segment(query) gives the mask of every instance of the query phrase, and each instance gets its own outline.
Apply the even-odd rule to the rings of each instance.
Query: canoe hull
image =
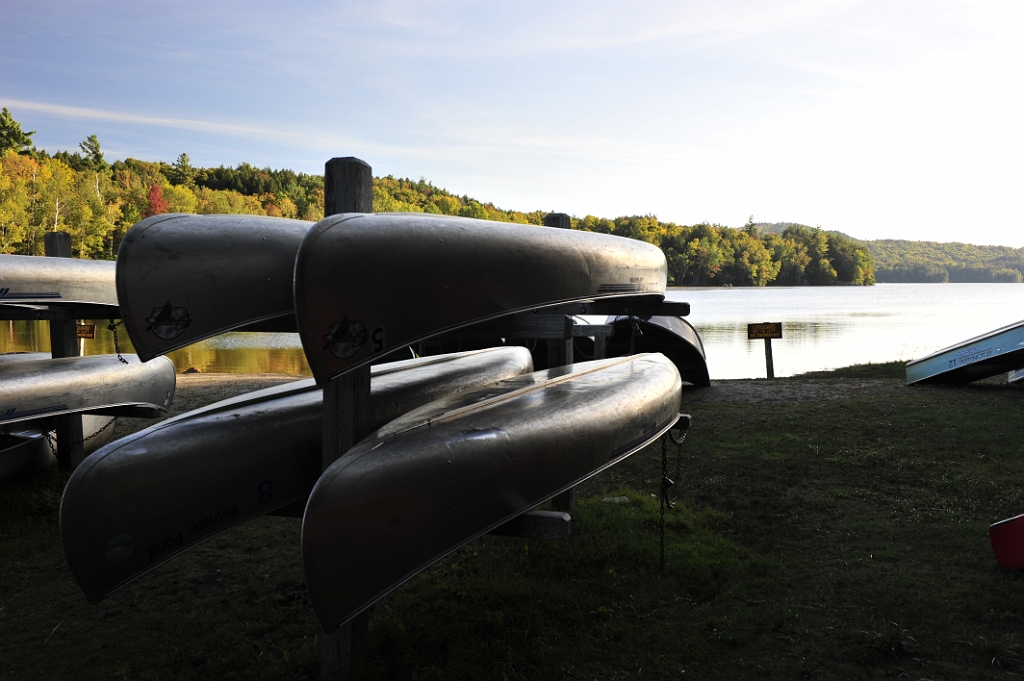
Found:
[[[944,349],[920,359],[909,362],[906,366],[906,385],[940,384],[945,385],[965,385],[971,382],[1024,367],[1024,320]]]
[[[310,379],[227,400],[153,426],[109,445],[86,459],[69,480],[61,505],[61,538],[72,575],[92,603],[181,552],[244,522],[306,497],[322,472],[322,392]],[[371,372],[371,427],[375,428],[422,404],[456,392],[469,390],[533,370],[528,351],[522,348],[502,348],[443,358],[433,357],[374,367]]]
[[[14,423],[72,413],[136,414],[154,416],[168,409],[174,394],[176,377],[173,365],[166,357],[157,362],[142,364],[135,355],[123,355],[127,363],[120,361],[116,355],[94,355],[90,356],[0,363],[0,424]]]
[[[72,258],[57,258],[33,256],[0,255],[0,304],[35,304],[51,306],[100,305],[117,308],[118,304],[115,282],[115,263],[107,261],[97,261]]]
[[[313,223],[273,217],[230,215],[171,215],[148,217],[131,228],[120,245],[116,269],[117,291],[126,330],[142,361],[236,328],[293,314],[292,281],[296,251]]]
[[[39,426],[36,421],[12,425],[6,434],[0,433],[0,485],[22,476],[35,473],[57,464],[57,460],[54,454],[57,450],[56,438],[52,437],[47,443],[47,429],[50,425]],[[113,440],[116,417],[84,415],[82,421],[84,442],[82,447],[87,455]]]
[[[422,407],[383,427],[326,470],[309,497],[303,523],[302,548],[304,572],[313,607],[324,629],[330,632],[445,555],[525,511],[621,460],[660,436],[679,416],[681,382],[673,364],[661,355],[639,356],[583,363],[535,373],[486,389]]]
[[[578,300],[647,295],[663,298],[666,279],[666,261],[660,249],[643,242],[594,233],[468,219],[405,213],[401,214],[344,214],[323,219],[307,234],[298,252],[295,271],[295,312],[302,344],[315,378],[321,383],[390,351],[473,323],[529,309]]]

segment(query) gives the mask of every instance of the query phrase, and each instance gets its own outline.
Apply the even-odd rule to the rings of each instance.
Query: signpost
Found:
[[[782,339],[782,322],[763,322],[759,323],[748,324],[748,340],[764,339],[767,374],[767,378],[774,379],[774,371],[771,341],[773,339]]]

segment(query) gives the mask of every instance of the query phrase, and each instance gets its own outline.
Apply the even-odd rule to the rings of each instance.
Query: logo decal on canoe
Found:
[[[332,323],[324,338],[327,342],[324,348],[329,350],[337,359],[348,359],[357,353],[367,340],[368,334],[365,324],[361,321],[350,321],[346,315],[341,322]]]
[[[106,554],[108,560],[115,563],[119,563],[128,559],[133,554],[135,542],[132,536],[128,534],[120,534],[111,538],[107,545]]]
[[[171,340],[181,335],[190,324],[191,320],[186,308],[173,306],[168,300],[163,307],[153,309],[150,317],[145,320],[149,325],[146,330],[151,331],[158,337],[164,340]]]

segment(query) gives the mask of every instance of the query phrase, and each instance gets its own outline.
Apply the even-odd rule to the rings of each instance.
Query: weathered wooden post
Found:
[[[323,413],[323,469],[327,468],[368,434],[368,416],[370,392],[370,369],[368,365],[339,376],[324,385]],[[372,169],[367,163],[354,157],[332,158],[325,165],[324,187],[325,191],[325,216],[343,213],[372,213]],[[368,634],[369,612],[366,611],[332,633],[321,630],[321,679],[325,681],[339,675],[347,677],[352,651],[366,646]]]
[[[78,415],[64,415],[55,417],[57,426],[56,431],[58,463],[62,469],[71,470],[77,467],[84,458],[84,451],[82,417]],[[76,319],[53,319],[48,322],[52,358],[75,357],[80,356],[80,348],[76,333]],[[44,235],[44,250],[46,257],[72,258],[70,233],[62,232],[49,232]]]
[[[570,215],[563,213],[548,213],[543,219],[543,225],[545,226],[566,229],[571,229],[571,224]]]

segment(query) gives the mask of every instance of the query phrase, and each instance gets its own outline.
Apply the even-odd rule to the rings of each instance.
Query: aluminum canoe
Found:
[[[630,353],[630,336],[634,353],[655,352],[663,354],[675,364],[684,383],[698,387],[708,387],[710,383],[704,348],[696,329],[683,318],[668,316],[654,316],[647,320],[622,316],[609,317],[605,323],[613,325],[614,335],[608,339],[607,356],[624,356]],[[634,321],[637,326],[635,334],[632,328]]]
[[[431,214],[339,214],[320,221],[305,237],[298,251],[295,269],[295,311],[302,344],[315,378],[321,383],[392,350],[481,321],[516,312],[567,302],[629,296],[664,297],[667,264],[661,250],[646,242],[587,232],[435,215]]]
[[[72,475],[66,487],[60,513],[61,538],[71,572],[88,599],[93,603],[176,555],[232,527],[306,497],[322,472],[322,392],[311,378],[234,398],[168,420],[113,443],[85,459]],[[408,411],[440,398],[532,371],[530,356],[526,348],[498,348],[403,361],[371,367],[370,428],[376,428]]]
[[[155,416],[169,408],[175,389],[175,372],[173,364],[166,358],[146,364],[141,363],[135,355],[123,355],[127,363],[121,362],[115,354],[0,363],[0,425],[72,413],[101,413],[117,415]]]
[[[302,239],[315,223],[263,216],[170,214],[146,218],[131,228],[119,246],[116,276],[118,297],[124,324],[138,355],[143,361],[227,331],[258,322],[265,322],[293,315],[292,280],[296,253]]]
[[[16,423],[0,428],[0,485],[20,476],[40,471],[49,466],[58,464],[54,454],[57,450],[56,438],[52,437],[47,441],[47,425],[40,426],[38,421]],[[114,434],[114,422],[117,417],[89,415],[82,415],[83,441],[83,450],[87,454],[110,442]]]
[[[14,352],[0,354],[0,366],[18,363],[43,360],[51,358],[51,353],[47,352]]]
[[[115,262],[69,258],[10,255],[0,255],[0,304],[27,304],[53,306],[98,305],[116,308],[118,304],[115,282]]]
[[[925,357],[909,362],[906,366],[906,385],[927,384],[965,385],[971,382],[1024,367],[1024,319],[1017,322],[940,350]]]
[[[302,530],[303,569],[311,603],[325,631],[333,630],[442,557],[545,500],[608,467],[656,439],[677,421],[682,383],[673,364],[662,355],[648,354],[569,365],[508,380],[498,385],[424,406],[382,427],[329,467],[319,479],[307,503]]]

